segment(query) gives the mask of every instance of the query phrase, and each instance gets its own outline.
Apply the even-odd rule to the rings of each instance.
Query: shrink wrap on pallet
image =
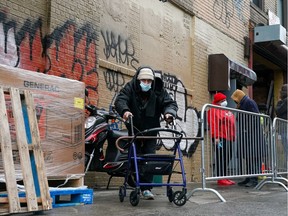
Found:
[[[42,148],[44,153],[45,166],[48,179],[60,179],[64,177],[76,175],[84,176],[84,145],[85,141],[84,132],[84,117],[85,84],[79,81],[25,70],[2,65],[0,65],[0,86],[7,88],[13,87],[22,90],[30,90],[33,94],[36,110]],[[15,130],[11,105],[10,98],[6,98],[6,106],[13,147],[14,160],[16,169],[20,164],[16,142]],[[3,161],[0,153],[0,173],[3,173]],[[28,120],[23,109],[24,122],[28,124]],[[17,171],[17,177],[22,178],[21,170],[19,166],[19,174]],[[28,144],[31,140],[31,137],[27,136],[22,138],[28,140]]]

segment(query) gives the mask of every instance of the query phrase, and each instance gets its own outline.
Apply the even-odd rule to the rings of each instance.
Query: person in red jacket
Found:
[[[210,130],[210,136],[212,139],[213,147],[215,155],[215,175],[218,177],[227,176],[227,170],[230,160],[232,156],[232,145],[235,140],[235,118],[232,112],[225,110],[216,108],[212,107],[214,108],[209,109],[207,113],[207,117],[208,123]],[[219,106],[226,107],[227,105],[226,96],[221,93],[216,93],[214,96],[213,105],[217,105]],[[217,181],[218,185],[232,185],[236,183],[228,179],[222,179]]]

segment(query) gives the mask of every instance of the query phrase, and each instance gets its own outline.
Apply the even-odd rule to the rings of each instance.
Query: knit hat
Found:
[[[149,68],[142,68],[139,72],[137,79],[139,80],[144,79],[154,80],[154,76],[153,71]]]
[[[238,90],[235,90],[231,97],[233,100],[239,104],[243,98],[246,94],[241,90],[237,89]]]
[[[212,103],[215,104],[216,104],[221,101],[227,98],[226,97],[224,94],[223,94],[219,92],[220,93],[216,93],[214,96],[214,99]]]

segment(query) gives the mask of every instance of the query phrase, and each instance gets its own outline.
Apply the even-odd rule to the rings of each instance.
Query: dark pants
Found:
[[[248,142],[241,146],[238,146],[237,153],[238,151],[239,166],[240,174],[247,174],[245,175],[253,174],[257,174],[261,173],[261,164],[263,159],[263,155],[259,152],[262,152],[262,150],[260,150],[258,145],[254,145],[251,143],[247,141]],[[243,165],[244,161],[246,165],[246,169],[244,171],[243,169]]]
[[[137,155],[150,154],[155,154],[156,152],[156,139],[144,139],[142,140],[140,139],[135,142],[136,144],[136,151]],[[152,183],[153,181],[153,174],[146,174],[139,173],[139,177],[140,183]],[[152,188],[151,186],[141,186],[141,191],[153,189]],[[138,164],[139,166],[139,163]]]
[[[261,124],[261,120],[257,115],[248,121],[245,121],[247,119],[239,119],[243,121],[239,123],[241,127],[240,128],[239,134],[237,142],[237,150],[239,161],[240,174],[244,174],[248,175],[261,173],[261,163],[263,162],[266,152],[264,137],[264,133],[263,128]],[[246,165],[246,170],[244,171],[242,167],[244,160]]]
[[[226,176],[227,174],[227,169],[229,165],[229,162],[232,156],[232,145],[231,147],[232,142],[225,139],[221,139],[221,146],[215,144],[214,150],[215,152],[215,173],[217,176]]]

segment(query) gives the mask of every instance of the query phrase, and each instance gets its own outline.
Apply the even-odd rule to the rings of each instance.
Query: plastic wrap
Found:
[[[84,94],[85,84],[78,81],[26,70],[0,65],[0,86],[6,88],[13,87],[22,90],[30,90],[33,95],[36,108],[38,124],[40,134],[41,144],[43,150],[47,176],[50,177],[61,177],[75,175],[84,175],[84,144],[85,140],[84,133]],[[15,164],[17,177],[21,178],[21,170],[16,141],[15,130],[10,100],[9,96],[5,97],[7,113],[8,117],[13,148],[14,162]],[[3,173],[3,163],[1,153],[0,156],[0,173]],[[31,137],[27,136],[22,138],[27,140],[29,144]],[[25,123],[29,121],[23,113]]]

